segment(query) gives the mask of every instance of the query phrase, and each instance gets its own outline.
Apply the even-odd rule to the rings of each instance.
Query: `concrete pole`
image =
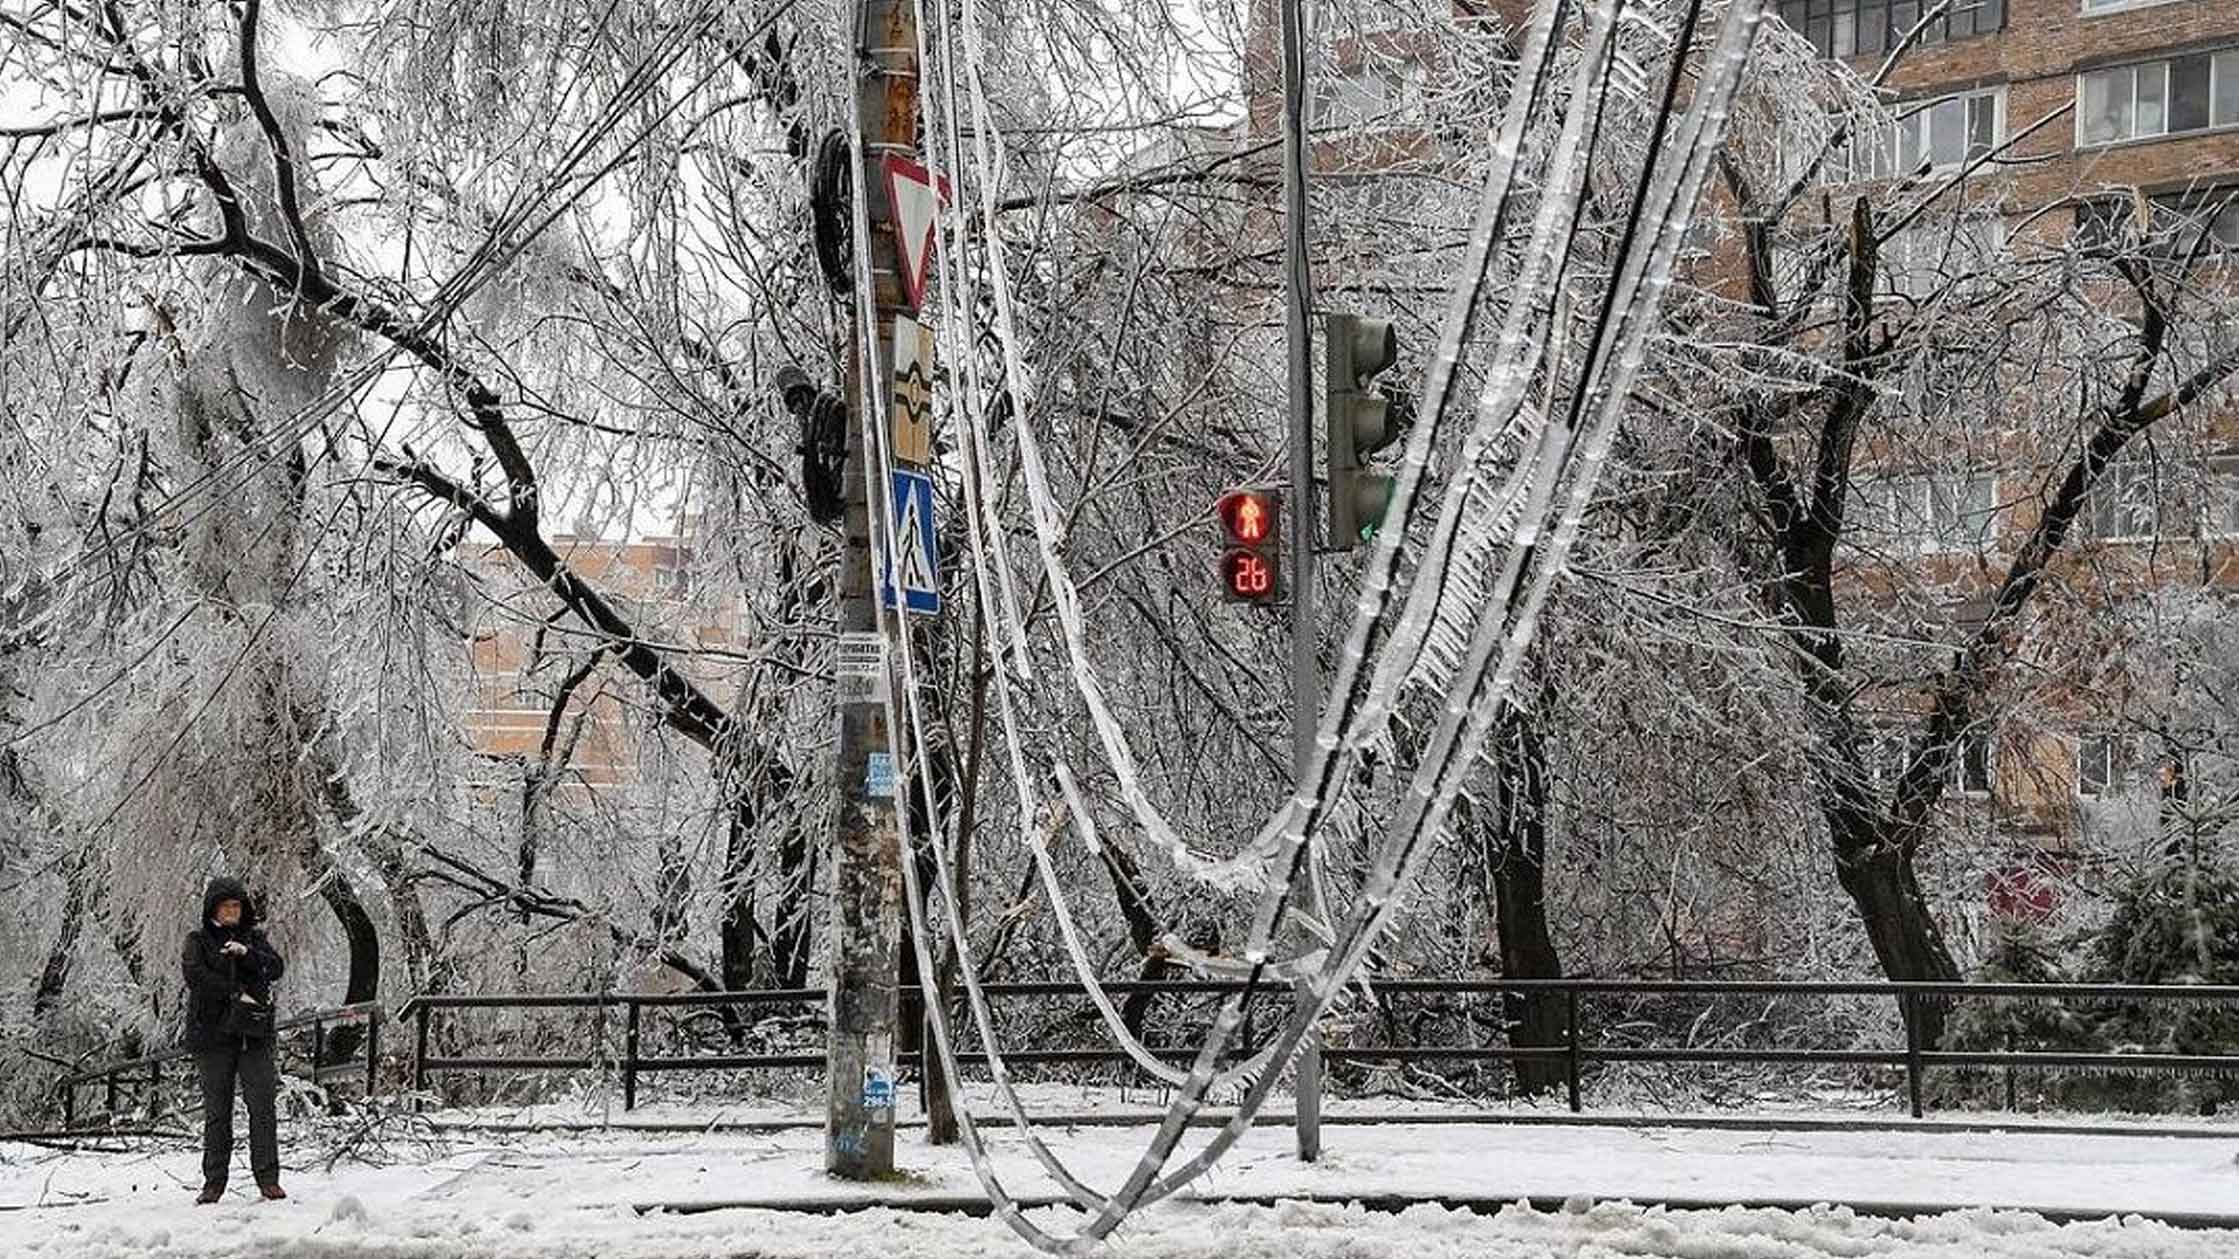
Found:
[[[897,800],[870,794],[871,757],[890,755],[894,745],[883,700],[842,697],[835,775],[840,797],[832,876],[833,938],[828,1050],[827,1171],[848,1180],[873,1180],[894,1172],[895,1052],[902,896]],[[874,456],[863,444],[877,391],[886,391],[891,377],[892,318],[907,310],[897,260],[893,222],[883,171],[885,155],[916,156],[918,82],[915,0],[861,0],[861,32],[866,60],[855,96],[862,144],[855,176],[865,194],[871,231],[856,247],[869,249],[875,323],[868,362],[859,325],[850,339],[849,400],[855,422],[845,468],[846,501],[838,625],[843,636],[877,630],[873,521],[889,518],[889,487],[876,484]]]

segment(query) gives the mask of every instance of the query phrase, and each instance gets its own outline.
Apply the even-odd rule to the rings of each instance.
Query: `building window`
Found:
[[[1885,179],[1927,171],[1952,170],[1980,158],[2005,141],[2004,94],[1999,88],[1898,105],[1893,125],[1862,134],[1848,146],[1831,173],[1847,181]]]
[[[1993,539],[1996,510],[1996,476],[1987,474],[1941,474],[1925,476],[1883,478],[1856,483],[1859,524],[1895,541],[1900,548],[1917,552],[1979,552],[1989,548]]]
[[[2004,242],[2004,222],[1999,216],[1986,214],[1922,220],[1904,228],[1882,244],[1880,261],[1884,292],[1923,301],[1946,289],[1986,272],[1999,254]]]
[[[2206,506],[2204,531],[2208,537],[2239,538],[2239,453],[2213,457],[2208,460]]]
[[[2078,76],[2077,143],[2092,145],[2191,133],[2239,125],[2239,48],[2089,71]]]
[[[2088,799],[2102,799],[2115,794],[2135,780],[2139,764],[2135,740],[2117,732],[2102,731],[2085,731],[2078,738],[2076,788],[2077,796]]]
[[[1948,785],[1951,790],[1969,797],[1990,795],[1994,782],[1991,728],[1987,723],[1979,723],[1960,734],[1948,771]],[[1874,726],[1861,732],[1860,751],[1873,785],[1877,790],[1891,790],[1909,766],[1914,740],[1909,731],[1891,726]]]
[[[1993,745],[1990,728],[1982,723],[1961,732],[1954,753],[1951,768],[1951,788],[1965,796],[1988,796],[1994,786],[1994,768]]]
[[[678,556],[667,562],[657,562],[652,571],[652,593],[655,601],[681,602],[690,598],[694,587],[692,570],[687,557]]]
[[[2239,186],[2214,189],[2156,196],[2145,202],[2148,218],[2142,229],[2136,224],[2138,200],[2134,197],[2110,198],[2079,204],[2076,211],[2078,243],[2089,250],[2122,251],[2133,248],[2152,256],[2187,259],[2220,251],[2239,251]]]
[[[1412,108],[1419,65],[1362,65],[1322,77],[1317,84],[1314,115],[1317,125],[1349,127],[1395,126],[1410,121],[1403,115]]]
[[[2101,541],[2130,541],[2151,540],[2160,536],[2160,490],[2157,463],[2149,458],[2134,456],[2118,459],[2103,468],[2099,479],[2090,492],[2085,514],[2090,536]]]
[[[1872,785],[1878,790],[1887,790],[1893,787],[1903,771],[1909,751],[1909,732],[1892,726],[1872,726],[1862,731],[1860,737],[1860,754]]]
[[[2087,534],[2096,540],[2142,542],[2173,536],[2188,536],[2196,524],[2201,538],[2239,538],[2239,453],[2215,455],[2173,472],[2149,453],[2120,458],[2106,467],[2092,489],[2082,518]]]
[[[1786,24],[1806,38],[1821,56],[1839,58],[1886,52],[1920,21],[1923,11],[1936,8],[1933,0],[1804,0],[1781,0],[1779,12]],[[1924,45],[1999,31],[2004,27],[2006,0],[1953,0],[1948,13],[1926,25],[1918,42]]]

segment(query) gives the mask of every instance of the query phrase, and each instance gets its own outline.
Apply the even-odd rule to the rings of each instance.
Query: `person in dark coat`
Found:
[[[284,974],[285,962],[262,933],[244,883],[220,877],[210,882],[204,898],[200,925],[186,937],[182,961],[189,997],[186,1045],[196,1055],[204,1106],[203,1186],[197,1204],[217,1203],[227,1184],[232,1152],[234,1096],[237,1082],[249,1114],[251,1169],[264,1199],[282,1199],[276,1124],[277,1081],[270,1018],[274,983]],[[259,1027],[252,1013],[260,1007],[266,1014]]]

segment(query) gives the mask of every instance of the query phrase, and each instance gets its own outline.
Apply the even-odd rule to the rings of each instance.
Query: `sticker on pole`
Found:
[[[877,1110],[892,1109],[896,1103],[896,1083],[892,1069],[881,1066],[865,1067],[861,1097],[862,1104],[866,1109]]]
[[[896,772],[893,754],[889,752],[872,752],[867,755],[865,787],[865,796],[876,799],[894,799],[897,794]]]
[[[884,638],[876,632],[858,633],[841,633],[838,645],[835,671],[838,684],[838,699],[841,704],[885,703],[889,695]]]
[[[947,179],[940,179],[937,193],[933,174],[918,162],[894,154],[885,157],[885,174],[906,299],[912,310],[922,308],[924,294],[931,276],[931,260],[935,247],[935,231],[940,205],[950,200]]]
[[[891,422],[893,453],[898,460],[920,465],[930,462],[930,434],[932,413],[934,344],[931,329],[911,318],[897,315],[893,321],[892,359],[893,367]]]
[[[894,517],[884,546],[879,588],[881,602],[886,608],[913,614],[938,615],[940,608],[932,479],[924,473],[896,469],[892,474],[891,509]]]

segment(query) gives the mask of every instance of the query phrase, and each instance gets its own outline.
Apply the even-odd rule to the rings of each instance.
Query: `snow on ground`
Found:
[[[1421,1205],[1394,1216],[1333,1203],[1177,1203],[1130,1222],[1110,1254],[1143,1259],[1385,1259],[1636,1256],[1681,1259],[1833,1259],[1838,1256],[1995,1259],[2228,1259],[2239,1254],[2239,1231],[2183,1231],[2140,1218],[2059,1225],[2002,1207],[2094,1215],[2239,1213],[2239,1136],[2073,1135],[2042,1132],[1751,1132],[1530,1125],[1413,1123],[1327,1128],[1322,1163],[1297,1164],[1287,1128],[1258,1127],[1190,1192],[1201,1198],[1455,1196],[1573,1202],[1562,1212],[1509,1207],[1492,1216]],[[873,1208],[835,1217],[742,1208],[755,1204],[979,1197],[961,1152],[925,1146],[920,1131],[904,1130],[897,1155],[906,1177],[867,1189],[823,1176],[820,1131],[485,1133],[391,1128],[360,1148],[385,1151],[389,1166],[343,1160],[330,1169],[307,1151],[335,1132],[290,1130],[289,1203],[255,1203],[243,1174],[226,1205],[193,1208],[197,1153],[178,1143],[103,1155],[0,1145],[0,1256],[69,1259],[133,1256],[589,1259],[593,1256],[1022,1256],[1030,1253],[994,1220]],[[1148,1127],[1056,1127],[1045,1134],[1093,1185],[1117,1183],[1148,1139]],[[1667,1211],[1623,1206],[1621,1200],[1909,1204],[1958,1210],[1911,1221],[1856,1216],[1846,1209]],[[1032,1199],[1056,1194],[1013,1132],[989,1134],[1009,1189]],[[738,1204],[693,1215],[638,1215],[633,1204]],[[1071,1212],[1049,1207],[1035,1216],[1061,1228]],[[756,1109],[758,1118],[803,1117],[775,1106]]]
[[[1129,1223],[1108,1250],[1116,1259],[1610,1259],[1620,1256],[1684,1259],[2228,1259],[2239,1234],[2183,1233],[2152,1223],[2112,1221],[2054,1226],[2037,1217],[1976,1211],[1914,1222],[1857,1218],[1845,1210],[1670,1212],[1609,1203],[1560,1213],[1511,1207],[1490,1218],[1423,1205],[1392,1216],[1349,1207],[1283,1203],[1276,1206],[1184,1205],[1147,1210]],[[992,1221],[872,1210],[840,1217],[747,1210],[648,1219],[614,1209],[558,1212],[520,1207],[497,1217],[467,1218],[440,1213],[362,1213],[346,1201],[330,1211],[296,1205],[224,1208],[190,1220],[182,1208],[162,1223],[97,1221],[32,1237],[18,1254],[82,1259],[201,1259],[678,1259],[689,1256],[771,1259],[874,1255],[884,1259],[1020,1259],[1035,1253]],[[1070,1211],[1044,1210],[1034,1218],[1054,1227],[1077,1221]]]

